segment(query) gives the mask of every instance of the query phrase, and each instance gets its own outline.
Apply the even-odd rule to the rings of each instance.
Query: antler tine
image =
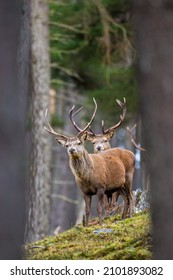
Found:
[[[72,118],[73,117],[81,111],[84,107],[82,107],[84,106],[80,107],[77,111],[72,114]],[[74,105],[74,107],[75,107],[75,106]]]
[[[43,127],[49,132],[53,133],[53,131],[48,121],[48,116],[47,118],[48,110],[49,109],[46,109],[45,114],[45,120],[47,124],[48,128],[49,126],[49,131],[46,126]]]
[[[142,151],[146,151],[147,150],[143,148],[138,145],[135,141],[132,134],[132,131],[136,128],[137,124],[136,124],[130,129],[128,126],[127,129],[128,133],[129,132],[131,139],[131,141],[135,148]]]
[[[57,137],[58,138],[64,139],[67,140],[67,137],[63,135],[58,133],[54,130],[53,129],[49,123],[48,120],[47,116],[48,112],[48,109],[46,109],[45,114],[45,120],[48,127],[48,129],[45,125],[44,128],[45,130],[51,134]]]
[[[102,130],[103,134],[105,134],[109,132],[110,131],[114,130],[120,126],[124,120],[126,115],[126,109],[127,111],[126,106],[126,101],[125,97],[123,98],[124,102],[123,102],[118,99],[116,99],[116,101],[118,104],[123,110],[123,112],[121,116],[120,114],[120,119],[118,123],[115,125],[111,127],[106,130],[104,130],[104,121],[102,121]]]
[[[102,120],[102,130],[103,134],[105,134],[104,125],[104,120]]]
[[[129,126],[126,127],[128,128],[126,128],[129,133],[130,137],[131,135],[131,139],[134,137],[132,135],[135,128],[136,128],[137,124],[135,124],[130,130]]]
[[[75,107],[75,105],[72,105],[74,106],[70,109],[69,114],[70,119],[73,125],[79,133],[81,131],[83,130],[78,126],[77,125],[74,120],[73,117],[80,112],[83,108],[84,107],[79,108],[76,112],[73,113],[73,111]]]
[[[97,104],[95,98],[93,98],[93,99],[95,106],[93,114],[90,120],[86,126],[79,132],[77,136],[79,137],[83,135],[85,131],[89,128],[95,117],[97,109]]]
[[[134,134],[132,133],[136,131],[135,130],[137,126],[136,122],[133,127],[130,129],[128,126],[127,129],[129,132],[130,133]]]
[[[126,109],[127,111],[126,104],[126,100],[124,96],[124,102],[122,102],[118,99],[116,99],[116,101],[118,104],[123,110],[123,114],[121,116],[120,114],[120,119],[119,123],[115,126],[115,128],[113,126],[113,129],[117,128],[117,127],[121,125],[122,121],[123,122],[126,115]]]
[[[90,135],[95,136],[96,136],[96,135],[92,128],[90,127],[89,126],[90,132],[88,132]]]

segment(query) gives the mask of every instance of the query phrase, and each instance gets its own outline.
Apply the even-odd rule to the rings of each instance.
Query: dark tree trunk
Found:
[[[133,21],[136,34],[137,51],[138,55],[137,70],[139,81],[139,86],[141,101],[141,114],[143,126],[144,145],[148,151],[149,161],[148,161],[151,178],[152,206],[152,213],[154,252],[154,259],[173,259],[173,225],[172,221],[173,211],[173,151],[172,147],[173,139],[173,47],[173,1],[134,0]]]
[[[24,29],[23,23],[29,21],[26,14],[27,2],[15,0],[11,1],[5,0],[0,2],[0,36],[1,40],[0,53],[0,124],[0,259],[22,259],[22,253],[21,247],[24,241],[25,201],[25,187],[26,183],[25,170],[25,152],[26,148],[25,141],[26,99],[27,95],[28,76],[27,74],[28,64],[28,57],[29,53],[27,35],[28,30]],[[23,39],[27,42],[23,46]],[[22,14],[22,2],[24,5]]]

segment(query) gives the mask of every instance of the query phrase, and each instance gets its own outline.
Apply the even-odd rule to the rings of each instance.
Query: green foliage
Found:
[[[98,100],[98,105],[102,113],[102,118],[106,118],[110,120],[110,122],[115,121],[115,114],[119,115],[123,112],[122,111],[118,106],[115,99],[119,99],[123,101],[123,97],[126,97],[127,105],[128,112],[132,112],[133,114],[137,109],[137,107],[138,103],[133,101],[135,100],[137,101],[136,80],[135,82],[134,78],[134,72],[133,68],[125,68],[127,69],[122,68],[118,69],[114,68],[110,68],[106,70],[108,70],[107,77],[105,77],[105,81],[103,75],[105,74],[100,73],[100,78],[103,86],[99,86],[91,91],[89,90],[88,89],[87,93],[90,99],[91,100],[93,96]],[[101,73],[101,68],[100,71]]]
[[[128,106],[128,112],[133,113],[137,110],[137,92],[134,72],[131,61],[133,61],[133,52],[132,43],[133,39],[132,30],[128,20],[128,15],[130,11],[130,0],[94,0],[72,1],[66,0],[62,1],[50,1],[50,46],[52,77],[52,86],[56,88],[67,81],[69,76],[75,79],[83,94],[88,95],[90,98],[94,96],[98,101],[100,110],[104,107],[104,111],[108,119],[116,114],[114,107],[115,99],[126,97]],[[60,77],[63,82],[60,82]]]
[[[59,127],[63,127],[64,123],[63,120],[58,118],[56,114],[52,114],[51,119],[51,124],[53,127],[57,127],[55,126]]]
[[[110,217],[104,219],[104,228],[112,229],[112,232],[106,233],[95,234],[94,230],[101,228],[101,227],[94,223],[90,226],[86,228],[81,225],[78,225],[71,229],[55,236],[51,236],[39,241],[26,246],[26,255],[27,259],[47,259],[51,260],[54,259],[59,260],[64,259],[75,260],[82,259],[99,260],[103,259],[107,260],[118,259],[122,260],[151,259],[152,257],[151,248],[150,219],[148,211],[139,214],[135,214],[134,217],[126,219],[122,221],[119,215]]]
[[[116,13],[121,12],[119,13],[124,13],[128,11],[129,11],[131,1],[127,0],[129,1],[125,0],[102,0],[102,2],[105,6],[106,8],[110,9],[110,10],[113,14],[114,8]]]

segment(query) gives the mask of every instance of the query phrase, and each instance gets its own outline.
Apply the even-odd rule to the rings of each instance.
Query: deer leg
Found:
[[[104,195],[105,197],[104,190],[105,189],[98,189],[97,192],[97,196],[98,200],[97,209],[99,220],[99,224],[102,225],[102,208],[104,200]]]
[[[110,205],[111,210],[117,202],[120,192],[118,191],[117,191],[113,193],[112,194]]]
[[[129,201],[130,199],[129,206],[129,217],[132,217],[132,210],[134,210],[133,199],[132,184],[133,179],[133,175],[131,174],[127,174],[126,178],[125,187],[127,194],[128,192]]]
[[[121,194],[124,201],[124,207],[122,217],[122,219],[125,219],[127,215],[128,210],[130,202],[129,197],[125,189],[121,189]]]
[[[129,196],[130,200],[129,211],[129,217],[132,217],[132,211],[136,212],[135,211],[134,202],[132,188],[132,179],[133,179],[132,177],[129,183],[130,185],[130,189],[129,187],[130,191]]]
[[[104,200],[104,202],[107,197],[107,201],[106,199],[107,203],[105,205],[106,214],[109,215],[113,209],[115,204],[116,204],[117,201],[119,196],[119,192],[117,191],[115,191],[115,192],[108,195],[103,195],[105,196]]]
[[[132,217],[132,211],[134,207],[132,206],[134,206],[133,203],[133,194],[131,191],[129,194],[129,217]]]
[[[109,196],[106,194],[104,194],[104,200],[103,198],[104,204],[104,206],[105,210],[107,216],[109,212]]]
[[[84,195],[85,203],[86,204],[85,211],[85,215],[86,219],[85,222],[85,226],[88,227],[89,221],[90,212],[91,208],[91,203],[92,197],[88,195]]]

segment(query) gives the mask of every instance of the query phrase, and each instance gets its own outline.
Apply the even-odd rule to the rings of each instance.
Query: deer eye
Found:
[[[81,145],[81,141],[79,141],[78,143],[77,141],[77,145]]]
[[[95,144],[96,144],[96,143],[95,139],[92,143]]]
[[[67,147],[69,147],[69,144],[64,145]]]

